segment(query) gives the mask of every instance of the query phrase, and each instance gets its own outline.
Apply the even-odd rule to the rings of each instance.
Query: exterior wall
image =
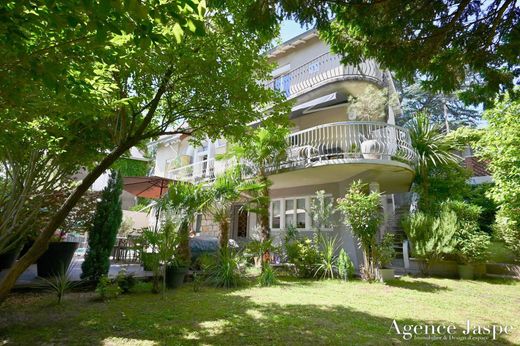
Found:
[[[280,55],[273,59],[278,65],[283,71],[287,68],[291,70],[298,67],[323,54],[329,52],[329,49],[327,45],[316,37],[314,37],[305,43],[305,44],[302,48],[294,49],[285,54]],[[276,69],[275,71],[274,71],[276,76]],[[288,66],[285,68],[283,67]]]

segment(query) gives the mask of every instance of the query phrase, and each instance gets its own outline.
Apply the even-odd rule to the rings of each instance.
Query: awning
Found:
[[[320,97],[316,98],[310,101],[294,106],[291,113],[291,118],[294,118],[303,115],[312,111],[315,111],[324,108],[344,103],[348,100],[347,96],[341,93],[336,92]]]

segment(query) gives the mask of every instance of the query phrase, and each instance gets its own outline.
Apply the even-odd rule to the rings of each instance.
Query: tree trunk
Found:
[[[0,303],[4,301],[13,286],[20,275],[32,264],[47,250],[49,241],[57,229],[63,222],[69,213],[83,195],[103,172],[111,166],[120,156],[134,145],[133,140],[131,143],[123,144],[117,147],[107,156],[85,177],[81,183],[67,199],[37,238],[32,246],[25,255],[20,258],[9,270],[0,283]]]
[[[262,205],[260,207],[261,212],[259,216],[259,220],[261,231],[261,240],[264,241],[268,240],[270,237],[269,213],[270,205],[269,190],[268,179],[266,175],[261,175],[260,180],[263,185],[261,193],[261,201]]]
[[[189,267],[191,263],[191,252],[189,244],[189,221],[183,221],[180,227],[179,232],[180,239],[179,246],[179,257],[185,262],[184,264]]]
[[[222,220],[220,223],[220,244],[221,248],[225,248],[228,246],[229,238],[229,220]]]
[[[125,141],[121,143],[100,162],[83,180],[51,219],[47,225],[37,238],[29,251],[12,266],[8,272],[0,282],[0,304],[4,301],[20,275],[46,251],[49,242],[54,233],[62,223],[80,199],[95,181],[100,176],[120,157],[133,146],[143,139],[141,137],[152,120],[163,94],[165,93],[173,72],[171,67],[166,70],[160,85],[154,97],[151,102],[145,117],[135,132],[133,136],[129,135]]]

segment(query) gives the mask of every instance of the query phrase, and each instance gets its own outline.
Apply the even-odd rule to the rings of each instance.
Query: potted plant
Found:
[[[66,272],[72,260],[74,253],[80,244],[77,242],[64,241],[66,233],[62,231],[58,231],[49,243],[47,250],[44,253],[37,261],[37,275],[41,277],[52,277],[61,273]]]
[[[381,243],[376,246],[375,256],[379,267],[378,270],[378,275],[381,281],[384,282],[394,279],[395,273],[393,268],[387,268],[391,263],[395,257],[394,240],[394,234],[390,233],[385,233],[381,242]]]
[[[179,259],[178,260],[174,259],[167,264],[165,270],[165,279],[166,287],[171,288],[177,288],[181,286],[184,282],[185,277],[188,272],[189,267],[187,263]]]
[[[15,247],[2,253],[0,253],[0,272],[4,269],[10,268],[13,265],[17,258],[20,249],[19,247]]]

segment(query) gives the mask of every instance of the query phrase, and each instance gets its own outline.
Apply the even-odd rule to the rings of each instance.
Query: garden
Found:
[[[102,345],[239,344],[447,344],[520,344],[520,90],[518,86],[518,7],[514,1],[416,1],[405,7],[394,1],[339,5],[333,1],[215,1],[191,0],[153,1],[9,1],[0,6],[0,81],[0,344],[98,344]],[[388,195],[374,187],[372,170],[341,180],[347,187],[333,198],[321,189],[308,196],[308,228],[297,228],[297,208],[294,204],[294,224],[274,232],[271,221],[272,175],[287,168],[288,136],[294,128],[293,103],[280,88],[292,80],[272,80],[277,69],[270,56],[285,18],[316,27],[313,37],[328,45],[344,66],[375,60],[386,88],[373,87],[344,101],[367,122],[384,120],[410,141],[409,153],[387,148],[388,158],[376,154],[379,141],[367,138],[349,148],[353,166],[393,161],[394,167],[410,169],[408,200],[392,229],[384,202]],[[137,194],[137,202],[153,211],[153,225],[136,233],[129,248],[137,273],[115,262],[116,237],[129,232],[121,217],[125,178],[149,175],[156,142],[165,137],[189,138],[193,147],[225,138],[227,152],[214,158],[234,162],[210,181],[175,181],[161,177],[141,177],[161,180],[158,194],[146,198]],[[254,236],[237,243],[232,235],[232,212],[237,206],[255,218]],[[486,167],[490,182],[477,185],[463,158],[468,151]],[[212,221],[219,237],[207,241],[196,235],[195,224],[200,215]],[[73,259],[78,241],[89,235],[81,264]],[[146,158],[135,166],[130,156],[132,149],[144,151]],[[19,285],[24,275],[36,268],[30,285]],[[332,161],[340,157],[335,148],[322,154]],[[319,73],[320,64],[311,64],[305,73]],[[94,191],[94,185],[106,177],[103,191]],[[391,90],[404,96],[397,101],[390,97]]]

